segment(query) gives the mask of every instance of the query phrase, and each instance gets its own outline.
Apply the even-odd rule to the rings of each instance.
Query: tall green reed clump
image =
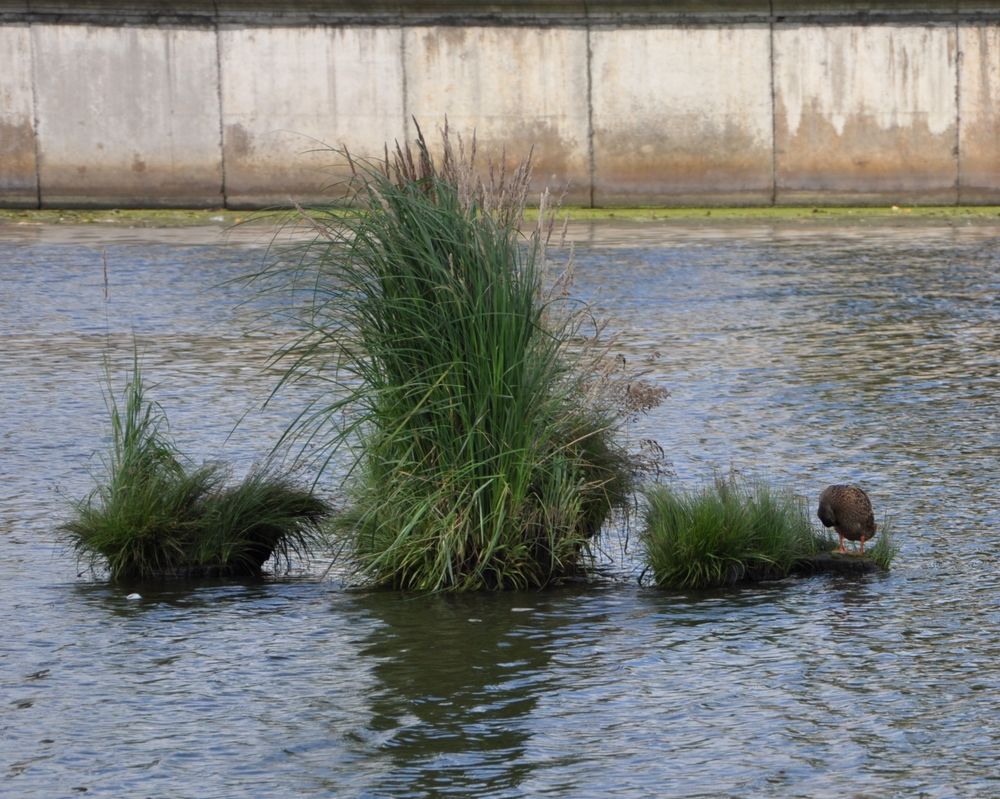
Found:
[[[320,523],[330,510],[324,501],[265,466],[254,469],[241,483],[226,487],[227,469],[216,463],[189,469],[169,437],[166,417],[161,407],[147,398],[137,358],[120,403],[109,385],[105,398],[110,412],[112,446],[97,485],[87,497],[73,504],[73,517],[60,527],[81,557],[93,565],[106,564],[112,580],[141,579],[208,574],[256,575],[272,554],[288,562],[293,554],[302,555],[320,540]]]
[[[729,585],[743,580],[786,576],[800,559],[829,549],[833,541],[812,527],[809,512],[803,500],[788,492],[775,489],[760,481],[748,481],[732,475],[715,479],[714,483],[696,491],[683,491],[656,484],[645,490],[646,506],[642,540],[648,565],[658,586],[669,588],[705,588]]]
[[[567,345],[581,336],[582,317],[543,286],[544,230],[525,237],[518,228],[526,202],[530,163],[508,173],[492,167],[487,178],[475,177],[475,143],[467,154],[459,138],[457,152],[445,128],[441,164],[435,164],[423,137],[379,163],[353,161],[356,175],[348,194],[353,213],[334,208],[306,214],[319,236],[291,263],[273,266],[267,274],[281,284],[311,287],[304,337],[277,355],[285,369],[283,383],[313,377],[328,387],[287,431],[328,465],[337,453],[350,463],[345,509],[335,528],[360,571],[373,583],[416,590],[469,590],[541,586],[582,566],[589,542],[612,511],[629,503],[633,480],[632,460],[615,439],[619,413],[598,397],[579,353],[571,355]]]

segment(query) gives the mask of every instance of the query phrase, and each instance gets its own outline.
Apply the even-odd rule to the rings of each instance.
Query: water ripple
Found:
[[[828,481],[859,480],[896,523],[902,551],[890,576],[793,580],[735,591],[666,594],[614,578],[599,586],[514,596],[420,597],[346,591],[317,567],[303,575],[247,585],[215,582],[139,587],[140,600],[83,572],[53,532],[68,498],[89,490],[92,453],[105,445],[100,375],[107,352],[116,370],[127,365],[134,335],[181,444],[197,458],[223,457],[242,469],[264,455],[302,398],[294,394],[258,414],[259,400],[272,387],[265,358],[292,330],[258,324],[266,305],[231,280],[259,264],[260,250],[183,237],[19,236],[0,240],[4,361],[0,366],[0,598],[6,630],[0,653],[0,771],[11,794],[31,799],[56,795],[184,797],[385,796],[1000,797],[995,760],[1000,747],[1000,515],[995,500],[1000,450],[1000,231],[988,228],[838,229],[622,227],[577,227],[577,289],[611,314],[626,358],[647,360],[672,397],[628,432],[661,440],[679,480],[691,482],[732,465],[786,482],[809,496]],[[635,553],[609,541],[612,567],[630,569]]]

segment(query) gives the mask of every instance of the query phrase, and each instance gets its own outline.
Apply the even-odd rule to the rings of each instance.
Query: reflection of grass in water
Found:
[[[318,523],[327,511],[325,502],[264,467],[253,471],[238,485],[225,487],[226,469],[215,463],[188,470],[167,434],[167,422],[161,407],[147,400],[137,360],[120,405],[109,386],[106,396],[111,419],[112,450],[105,464],[106,476],[84,500],[74,503],[74,517],[61,527],[80,556],[95,565],[105,562],[113,579],[138,579],[210,570],[255,575],[272,553],[285,560],[304,551],[319,538]]]
[[[551,694],[539,688],[547,684],[554,653],[565,652],[566,636],[578,643],[578,617],[568,609],[564,594],[484,593],[409,595],[383,591],[355,593],[351,611],[365,619],[366,637],[358,642],[374,683],[363,693],[370,708],[372,729],[406,729],[406,735],[396,735],[384,755],[393,767],[384,769],[368,787],[372,796],[440,795],[440,787],[446,779],[450,795],[470,797],[520,795],[533,767],[525,759],[508,755],[524,751],[535,734],[535,709]],[[466,754],[450,764],[445,757],[416,774],[412,764],[425,760],[428,752],[452,751],[456,747]]]
[[[744,579],[786,576],[800,558],[819,552],[828,547],[830,539],[814,530],[805,502],[791,493],[774,489],[760,481],[748,482],[731,475],[697,491],[688,492],[657,485],[645,490],[647,503],[645,525],[642,537],[647,560],[658,586],[673,588],[702,588],[732,584]]]

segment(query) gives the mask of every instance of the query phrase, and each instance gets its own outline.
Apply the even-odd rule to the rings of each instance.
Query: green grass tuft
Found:
[[[81,558],[96,566],[105,563],[113,580],[220,574],[256,575],[272,553],[287,562],[292,554],[303,554],[320,539],[320,522],[330,512],[324,501],[265,467],[255,469],[236,486],[226,486],[227,471],[218,463],[188,469],[168,436],[166,416],[160,406],[147,400],[137,358],[120,404],[109,387],[106,396],[111,419],[112,446],[103,478],[87,497],[73,504],[73,517],[60,527]]]
[[[657,585],[668,588],[704,588],[728,585],[744,580],[786,576],[799,559],[829,549],[830,539],[813,528],[808,509],[802,499],[788,492],[777,490],[760,481],[745,481],[730,475],[698,491],[685,492],[658,485],[646,489],[646,518],[642,539],[647,560]]]
[[[866,550],[865,556],[871,560],[883,571],[888,571],[899,550],[894,538],[892,520],[886,515],[879,524],[874,544]]]
[[[540,232],[526,238],[518,230],[527,191],[529,167],[478,179],[472,165],[475,151],[455,153],[445,131],[443,161],[435,165],[421,136],[415,155],[406,147],[380,165],[354,162],[358,174],[347,199],[357,212],[346,216],[335,208],[308,212],[317,240],[259,278],[277,279],[276,287],[309,286],[304,337],[277,355],[285,367],[284,383],[315,378],[324,389],[286,433],[326,465],[346,451],[351,474],[344,487],[348,509],[333,525],[362,573],[374,584],[429,591],[538,587],[584,566],[590,540],[613,510],[627,505],[632,493],[633,461],[615,439],[622,415],[595,390],[587,353],[570,354],[568,343],[580,339],[584,316],[548,295],[543,285],[544,241]]]

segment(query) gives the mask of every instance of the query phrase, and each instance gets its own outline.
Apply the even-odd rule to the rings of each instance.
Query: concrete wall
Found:
[[[633,27],[596,29],[592,34],[594,200],[596,205],[660,203],[665,196],[677,204],[768,204],[772,198],[772,111],[770,77],[770,39],[768,26],[750,24],[738,26]]]
[[[567,191],[567,202],[588,205],[591,201],[588,97],[587,32],[584,28],[479,26],[461,27],[419,26],[407,28],[404,33],[406,109],[425,129],[437,125],[447,116],[450,129],[465,133],[475,129],[478,146],[485,152],[499,153],[506,147],[510,155],[522,157],[533,147],[537,189],[549,184],[553,191]]]
[[[955,26],[820,26],[778,25],[774,34],[776,192],[779,203],[890,203],[903,198],[915,203],[946,204],[958,201],[957,32]]]
[[[568,201],[586,205],[689,204],[1000,203],[1000,8],[996,2],[899,0],[681,0],[665,3],[565,0],[476,3],[455,0],[352,3],[335,0],[179,0],[87,1],[0,0],[0,206],[256,206],[315,201],[347,173],[331,147],[346,145],[354,154],[381,155],[383,143],[412,137],[414,116],[429,134],[447,117],[453,130],[468,135],[475,127],[481,150],[523,155],[534,145],[537,187],[568,188]]]
[[[30,29],[27,24],[0,25],[0,206],[33,207],[38,204],[38,191],[32,84],[32,69]]]
[[[51,206],[102,205],[181,206],[222,203],[224,198],[220,155],[219,82],[215,32],[209,29],[164,27],[32,25],[32,45],[35,56],[34,82],[39,185],[43,204]]]
[[[995,24],[959,25],[958,36],[960,59],[960,68],[958,80],[959,156],[959,202],[972,204],[1000,202],[1000,25]]]

